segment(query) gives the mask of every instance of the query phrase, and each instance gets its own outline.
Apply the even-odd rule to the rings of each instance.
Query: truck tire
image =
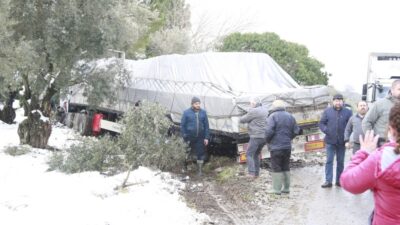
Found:
[[[73,130],[78,131],[79,131],[79,126],[81,118],[79,113],[75,113],[73,121]]]
[[[80,116],[79,133],[84,136],[86,136],[91,135],[92,119],[93,116],[86,114],[80,114]]]
[[[85,116],[87,115],[83,114],[79,114],[78,126],[78,130],[77,131],[82,135],[84,134],[85,130],[86,117]]]
[[[74,127],[73,126],[74,113],[67,113],[67,115],[65,121],[65,125],[70,128]]]

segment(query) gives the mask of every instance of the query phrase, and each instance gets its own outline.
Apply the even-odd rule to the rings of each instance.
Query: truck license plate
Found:
[[[325,148],[325,144],[323,140],[319,140],[317,141],[313,141],[305,143],[304,147],[305,149],[305,151],[309,151],[316,150],[324,149]]]

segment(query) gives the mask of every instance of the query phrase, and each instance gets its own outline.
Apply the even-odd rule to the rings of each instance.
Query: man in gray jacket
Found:
[[[247,114],[240,118],[240,123],[248,123],[248,131],[250,138],[248,148],[246,154],[246,159],[248,167],[248,175],[252,178],[258,178],[260,171],[260,154],[262,149],[265,144],[265,137],[266,119],[268,115],[268,111],[260,103],[253,99],[249,101],[252,108],[250,108]]]
[[[378,146],[380,146],[387,141],[387,136],[388,126],[389,114],[390,110],[396,101],[400,101],[400,80],[394,80],[391,87],[391,93],[385,98],[379,100],[373,104],[373,105],[366,115],[362,122],[362,126],[364,133],[368,130],[374,130],[374,134],[380,135],[379,136]]]
[[[357,114],[353,115],[349,120],[346,126],[344,136],[345,144],[346,148],[350,148],[350,141],[352,144],[353,154],[360,149],[360,144],[359,137],[360,135],[364,135],[362,128],[362,121],[364,117],[368,110],[368,104],[364,101],[359,101],[357,105]],[[353,140],[350,140],[350,137],[352,133]]]

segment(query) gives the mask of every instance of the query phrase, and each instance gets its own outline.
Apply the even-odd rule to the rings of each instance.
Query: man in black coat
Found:
[[[272,189],[267,192],[273,194],[290,193],[290,160],[292,147],[291,143],[294,137],[296,137],[301,131],[296,122],[295,118],[285,110],[285,103],[281,100],[275,100],[272,105],[269,111],[269,115],[267,119],[266,136],[267,145],[271,155],[272,181]]]
[[[325,168],[325,183],[320,186],[323,188],[328,188],[332,187],[333,173],[333,161],[336,154],[337,167],[336,170],[336,186],[340,187],[340,176],[344,168],[345,148],[345,139],[344,135],[346,126],[349,120],[352,115],[352,112],[344,106],[343,96],[340,94],[336,94],[333,98],[333,106],[328,108],[324,111],[319,123],[319,127],[322,132],[325,133],[325,138],[326,150],[327,158]]]

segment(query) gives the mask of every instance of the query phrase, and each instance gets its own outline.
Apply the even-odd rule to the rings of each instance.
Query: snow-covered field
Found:
[[[114,188],[122,183],[125,173],[110,177],[104,176],[96,172],[88,172],[70,175],[55,171],[49,172],[46,162],[51,154],[48,150],[38,149],[31,149],[30,153],[15,157],[3,152],[9,146],[19,146],[19,141],[17,133],[18,124],[9,125],[0,121],[0,224],[9,225],[102,225],[137,224],[203,224],[209,222],[209,216],[199,213],[188,207],[178,192],[184,188],[184,184],[174,178],[168,173],[162,173],[142,167],[132,172],[128,183],[136,183],[123,191],[115,191]],[[63,149],[75,140],[77,134],[65,127],[53,127],[53,131],[48,144]],[[22,121],[22,111],[18,109],[16,122]]]

